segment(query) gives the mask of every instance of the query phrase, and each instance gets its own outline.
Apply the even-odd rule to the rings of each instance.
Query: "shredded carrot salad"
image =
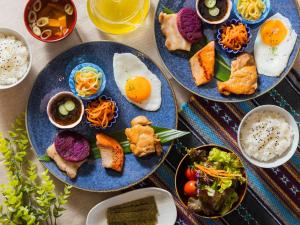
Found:
[[[195,168],[200,170],[210,176],[220,178],[227,178],[238,177],[242,176],[240,174],[236,174],[228,172],[224,170],[218,170],[213,168],[209,168],[195,163]]]
[[[86,69],[82,69],[84,70],[77,71],[74,77],[75,85],[76,90],[79,96],[86,97],[88,97],[94,94],[96,94],[100,87],[100,74],[95,71]]]
[[[243,46],[243,45],[247,44],[248,40],[248,35],[245,24],[240,23],[236,25],[234,24],[229,25],[231,26],[223,26],[222,29],[221,42],[224,46],[233,50],[240,50]]]
[[[105,100],[100,98],[98,99],[93,101],[88,104],[86,110],[85,109],[87,116],[87,120],[97,127],[106,128],[108,127],[110,121],[113,119],[116,108],[116,107],[114,102],[110,100]]]

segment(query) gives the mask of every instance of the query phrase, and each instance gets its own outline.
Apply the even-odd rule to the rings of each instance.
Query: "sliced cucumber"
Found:
[[[219,8],[215,7],[214,7],[210,9],[209,8],[209,13],[210,15],[216,17],[214,16],[218,16],[220,12]]]
[[[70,112],[66,109],[64,104],[60,105],[58,109],[59,113],[63,116],[67,116],[69,113]]]
[[[65,102],[64,105],[65,109],[69,112],[73,111],[75,108],[76,107],[74,102],[70,100],[69,100]]]
[[[209,8],[213,8],[216,4],[216,0],[205,0],[204,2],[205,6]]]

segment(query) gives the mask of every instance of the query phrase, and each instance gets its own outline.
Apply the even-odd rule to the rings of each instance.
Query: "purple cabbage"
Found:
[[[67,161],[74,162],[79,162],[85,160],[90,154],[90,145],[87,139],[85,138],[81,135],[74,132],[68,131],[63,131],[59,133],[58,133],[56,137],[55,136],[54,144],[57,152],[61,157]]]
[[[191,43],[195,43],[199,41],[203,38],[202,27],[201,21],[197,14],[193,9],[189,8],[183,8],[178,12],[177,17],[177,23],[178,29],[180,33],[187,41]]]

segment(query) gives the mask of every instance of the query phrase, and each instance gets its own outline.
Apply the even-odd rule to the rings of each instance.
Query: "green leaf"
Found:
[[[173,14],[176,13],[172,10],[163,5],[162,4],[163,8],[163,12],[167,14]]]
[[[41,155],[43,156],[39,156],[38,159],[39,161],[46,162],[51,162],[51,158],[47,155]]]
[[[226,64],[225,60],[223,58],[220,54],[216,54],[216,69],[215,78],[223,82],[229,80],[231,72],[231,70],[230,66]]]

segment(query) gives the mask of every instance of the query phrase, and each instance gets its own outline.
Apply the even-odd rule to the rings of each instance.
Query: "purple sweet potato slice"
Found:
[[[191,43],[195,43],[201,40],[203,36],[202,30],[202,26],[201,21],[197,14],[193,9],[189,8],[183,8],[178,12],[177,17],[177,23],[178,29],[180,33],[187,41]]]
[[[85,160],[90,154],[90,145],[87,139],[85,138],[81,135],[74,132],[68,131],[63,131],[59,133],[58,133],[54,141],[55,148],[57,152],[61,157],[67,161],[74,162],[79,162]]]

